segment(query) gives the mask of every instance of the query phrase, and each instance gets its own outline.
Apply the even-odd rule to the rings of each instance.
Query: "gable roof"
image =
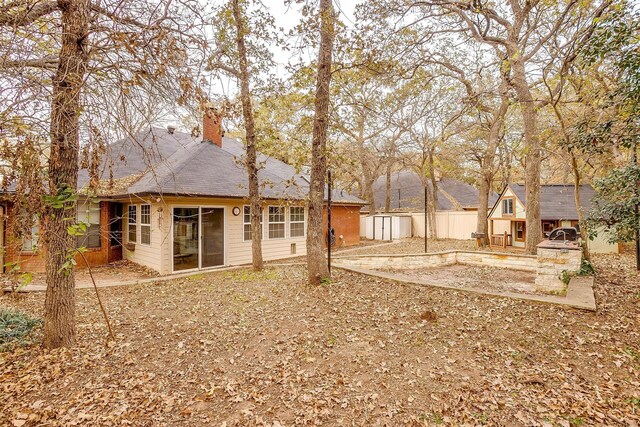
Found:
[[[99,171],[101,181],[108,181],[111,172],[115,183],[115,188],[103,191],[112,197],[147,194],[243,198],[248,196],[248,175],[240,160],[245,152],[243,144],[235,139],[222,137],[222,147],[183,132],[175,131],[171,133],[164,129],[151,128],[109,145]],[[300,200],[306,197],[309,190],[308,180],[293,167],[274,158],[259,153],[258,160],[262,167],[258,173],[261,186],[261,197],[269,199],[287,199]],[[333,193],[333,202],[348,204],[365,204],[362,200],[347,193],[338,191]],[[88,182],[88,172],[82,169],[79,173],[78,187],[82,189]]]
[[[391,175],[391,190],[390,197],[392,210],[411,210],[424,211],[424,186],[420,177],[416,172],[409,170],[402,170]],[[443,178],[438,183],[438,203],[437,210],[478,209],[479,192],[474,186],[452,178]],[[381,176],[374,183],[374,197],[376,210],[384,209],[386,194],[386,176]],[[489,206],[493,205],[498,196],[492,191],[489,197]],[[429,191],[432,191],[432,184],[428,182]]]
[[[546,184],[541,186],[540,193],[540,200],[541,220],[578,220],[578,215],[575,203],[575,189],[573,184]],[[591,201],[595,194],[594,189],[588,184],[580,185],[581,206],[584,212],[590,211],[592,205]],[[509,184],[500,195],[502,197],[507,188],[511,189],[521,203],[526,207],[526,188],[524,184]],[[496,200],[493,207],[489,213],[490,216],[500,200]]]

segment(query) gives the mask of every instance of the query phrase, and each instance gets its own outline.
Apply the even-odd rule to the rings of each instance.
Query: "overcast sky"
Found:
[[[270,13],[275,19],[277,28],[283,28],[286,33],[292,29],[299,23],[301,16],[299,12],[301,8],[300,4],[285,5],[285,0],[263,0],[263,4],[268,8]],[[334,8],[339,14],[339,19],[348,26],[352,26],[355,20],[354,13],[356,5],[362,1],[352,0],[334,0]],[[292,58],[292,53],[296,60],[299,53],[286,52],[275,46],[273,49],[274,58],[277,64],[275,72],[279,77],[286,77],[286,66]],[[236,90],[236,84],[234,78],[225,77],[223,81],[211,81],[210,95],[222,94],[229,95],[233,95]],[[310,61],[314,59],[317,52],[308,52],[310,58],[304,58]]]

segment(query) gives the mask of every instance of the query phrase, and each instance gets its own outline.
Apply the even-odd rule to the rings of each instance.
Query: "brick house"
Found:
[[[101,172],[103,178],[97,198],[81,199],[78,203],[78,219],[90,224],[88,232],[79,243],[87,248],[86,257],[91,265],[100,265],[126,258],[164,274],[251,263],[251,232],[247,174],[241,161],[245,152],[242,142],[223,136],[219,118],[205,115],[202,138],[172,129],[150,128],[134,136],[108,145]],[[297,172],[295,168],[274,158],[259,154],[261,191],[263,200],[262,217],[263,256],[266,261],[306,254],[306,236],[307,210],[305,202],[309,187],[308,177]],[[12,205],[7,201],[1,203],[3,218],[3,266],[19,260],[22,271],[43,271],[44,265],[37,240],[38,229],[34,230],[34,240],[17,242],[11,232]],[[359,212],[365,202],[345,192],[337,190],[332,192],[332,227],[335,231],[337,246],[359,244]],[[78,188],[83,188],[88,181],[87,170],[80,170]],[[111,173],[113,177],[108,187],[106,182]],[[78,258],[78,266],[84,263]],[[326,225],[326,205],[324,216]]]

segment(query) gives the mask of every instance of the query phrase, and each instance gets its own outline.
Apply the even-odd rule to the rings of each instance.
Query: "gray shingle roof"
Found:
[[[415,171],[405,170],[391,174],[391,190],[390,197],[392,210],[415,210],[420,211],[424,210],[424,188],[421,178]],[[478,209],[478,190],[470,184],[451,178],[442,178],[438,184],[439,193],[437,210]],[[384,209],[386,194],[386,176],[381,176],[374,182],[374,197],[376,209]],[[489,202],[489,206],[493,205],[497,199],[498,195],[491,191]],[[453,198],[458,206],[454,205],[447,194]],[[429,181],[428,186],[431,192],[432,186]]]
[[[113,171],[113,178],[123,180],[126,186],[114,195],[141,194],[154,194],[219,197],[248,197],[248,179],[246,171],[241,163],[241,159],[245,152],[243,144],[235,139],[223,137],[222,148],[210,142],[205,142],[186,133],[175,131],[172,135],[166,129],[152,128],[129,138],[110,144],[100,171],[102,180],[109,180],[109,165]],[[259,172],[262,197],[272,199],[283,198],[297,200],[305,198],[308,192],[308,181],[291,166],[274,158],[259,154],[258,159],[262,166]],[[346,192],[334,192],[334,202],[342,203],[365,204],[362,200]],[[86,170],[79,173],[79,187],[86,185],[88,178]],[[128,182],[127,177],[139,178]]]
[[[541,220],[578,220],[578,216],[575,204],[575,193],[573,184],[550,184],[546,185],[541,185],[540,195],[541,215]],[[581,205],[585,213],[591,209],[591,201],[595,194],[594,189],[588,184],[580,185]],[[524,184],[512,184],[510,187],[522,203],[526,205],[526,193]]]

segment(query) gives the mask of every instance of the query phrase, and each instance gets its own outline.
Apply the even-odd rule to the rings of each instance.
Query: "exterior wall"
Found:
[[[436,229],[438,238],[447,239],[467,240],[471,239],[471,233],[476,231],[477,219],[477,211],[436,211]],[[412,218],[413,237],[424,237],[424,213],[413,213]]]
[[[514,247],[521,248],[525,248],[526,244],[525,240],[520,241],[515,239],[516,235],[516,222],[512,220],[510,229],[511,227],[510,233],[512,237],[511,242],[512,240],[512,246]]]
[[[360,210],[361,206],[357,205],[332,205],[332,227],[335,231],[336,241],[336,246],[339,247],[356,245],[360,243]],[[323,210],[323,222],[327,224],[327,211],[326,206]]]
[[[589,251],[592,253],[619,253],[619,243],[612,243],[614,244],[608,242],[608,234],[604,232],[603,227],[598,230],[598,236],[593,240],[589,240],[588,243]]]
[[[151,229],[151,245],[135,244],[135,251],[124,249],[124,256],[131,261],[147,266],[163,274],[172,274],[172,207],[195,207],[199,206],[220,207],[225,208],[225,265],[239,265],[251,263],[251,241],[244,241],[242,209],[246,203],[242,199],[182,198],[165,198],[159,202],[154,199],[144,200],[139,203],[150,203],[152,212]],[[306,254],[306,223],[305,227],[305,236],[289,238],[289,217],[287,209],[285,228],[285,238],[277,239],[268,239],[268,205],[279,205],[276,201],[264,201],[262,247],[264,260],[274,260]],[[359,244],[359,206],[332,206],[332,222],[336,232],[337,243],[343,245]],[[128,204],[124,205],[125,218],[123,230],[124,242],[128,243],[128,221],[126,217],[128,210]],[[235,206],[241,210],[239,216],[234,216],[232,211]],[[295,244],[295,253],[292,253],[292,244]],[[305,218],[309,215],[305,209]],[[338,239],[341,234],[344,239]]]
[[[21,242],[16,239],[12,232],[13,206],[7,205],[5,213],[6,241],[4,242],[3,264],[16,262],[20,266],[20,270],[37,273],[45,272],[45,262],[44,251],[40,245],[38,251],[21,251]],[[107,264],[109,256],[109,209],[108,202],[100,202],[100,222],[101,246],[98,248],[92,248],[88,249],[83,254],[90,266],[95,266]],[[87,267],[81,255],[76,255],[75,259],[77,263],[77,267],[81,269]]]
[[[510,188],[508,187],[497,203],[496,208],[489,217],[489,219],[526,219],[525,208]],[[504,215],[502,211],[502,200],[505,198],[514,198],[514,215]]]
[[[138,203],[125,203],[123,206],[123,258],[152,269],[162,273],[164,269],[163,261],[165,260],[165,256],[166,247],[169,242],[169,230],[170,220],[166,221],[167,216],[170,216],[169,211],[164,204],[157,202],[153,199],[139,200]],[[137,221],[137,242],[133,242],[129,241],[129,226],[128,207],[133,204],[137,205],[137,216],[140,217],[140,204],[149,204],[151,207],[150,245],[140,243],[141,236],[139,218]],[[130,248],[133,243],[134,247]]]

